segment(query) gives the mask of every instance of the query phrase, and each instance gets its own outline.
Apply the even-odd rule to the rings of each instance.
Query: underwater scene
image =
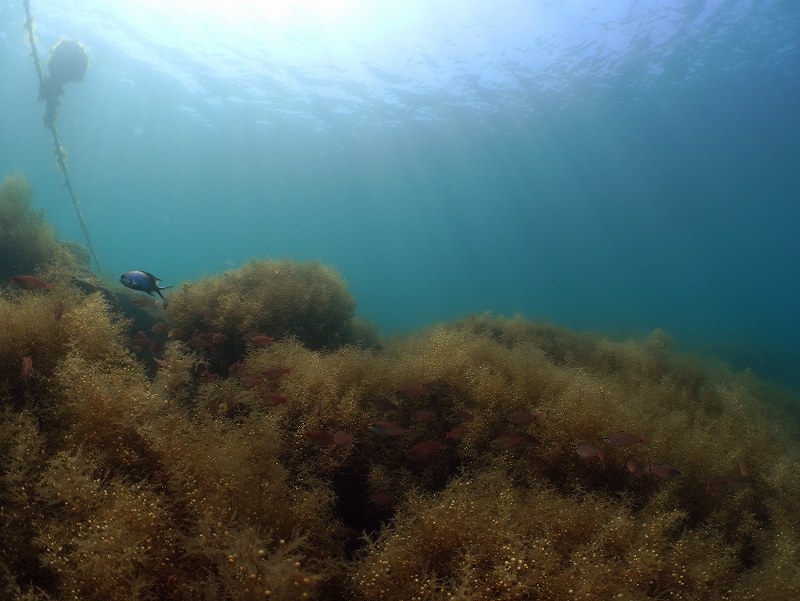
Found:
[[[778,0],[559,0],[323,1],[0,0],[0,601],[235,600],[410,601],[583,600],[786,601],[800,598],[800,235],[800,4]]]

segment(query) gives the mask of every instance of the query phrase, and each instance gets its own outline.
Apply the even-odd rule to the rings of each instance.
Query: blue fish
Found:
[[[161,290],[174,287],[172,286],[159,287],[157,282],[161,280],[148,272],[135,270],[126,273],[119,277],[119,281],[125,286],[132,289],[145,292],[152,296],[152,292],[156,292],[162,299],[166,300],[161,293]]]

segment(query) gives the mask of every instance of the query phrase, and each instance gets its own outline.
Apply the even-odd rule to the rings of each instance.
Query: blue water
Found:
[[[258,256],[319,259],[340,269],[358,303],[358,313],[391,334],[487,309],[625,337],[664,327],[681,347],[708,351],[771,379],[800,388],[800,270],[800,3],[794,1],[460,0],[389,2],[359,0],[238,3],[32,0],[42,54],[62,37],[81,40],[91,53],[92,65],[85,81],[67,86],[58,121],[78,194],[103,267],[113,277],[132,268],[150,270],[169,284],[223,271]],[[83,240],[55,164],[26,40],[22,2],[1,1],[0,19],[0,176],[21,170],[35,187],[36,201],[64,239]]]

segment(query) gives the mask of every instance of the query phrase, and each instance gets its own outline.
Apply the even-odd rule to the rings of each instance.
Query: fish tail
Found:
[[[171,286],[157,287],[156,286],[155,291],[162,299],[162,300],[166,301],[165,297],[161,294],[161,290],[164,290],[169,288],[173,288],[175,286],[169,285]]]

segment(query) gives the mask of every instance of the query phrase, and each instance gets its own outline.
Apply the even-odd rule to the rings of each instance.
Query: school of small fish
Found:
[[[433,406],[406,411],[403,405],[428,401],[435,406],[436,400],[451,393],[453,387],[440,379],[422,384],[407,384],[393,391],[394,400],[386,396],[372,396],[363,402],[373,410],[383,413],[385,417],[370,424],[367,429],[374,435],[385,439],[412,436],[418,428],[423,432],[427,425],[440,420],[447,430],[443,437],[415,442],[408,450],[408,458],[418,462],[437,461],[448,444],[457,444],[467,433],[467,425],[475,416],[464,410],[458,410],[444,416]],[[228,367],[228,377],[238,378],[244,388],[255,390],[266,406],[274,407],[288,403],[289,399],[273,389],[274,382],[293,373],[293,367],[276,365],[266,367],[256,374],[244,374],[242,361],[238,360]],[[603,468],[610,452],[651,443],[649,437],[620,430],[606,435],[599,446],[585,439],[576,442],[575,451],[581,461],[597,461]],[[491,448],[500,452],[535,446],[537,439],[524,429],[540,423],[540,415],[524,410],[510,412],[506,419],[514,428],[503,429],[490,443]],[[224,332],[198,332],[190,336],[162,320],[150,327],[150,333],[183,340],[194,349],[203,350],[228,343],[231,338]],[[705,491],[710,494],[741,490],[750,485],[750,467],[741,459],[731,471],[711,477],[706,484]],[[671,480],[680,476],[682,472],[670,463],[643,463],[631,455],[625,465],[631,477],[651,476],[658,480]],[[159,287],[158,278],[145,271],[130,271],[120,277],[120,283],[129,288],[161,296],[163,308],[167,301],[160,292],[172,286]],[[312,430],[304,434],[311,446],[322,448],[346,447],[354,443],[354,434],[345,431]],[[147,349],[154,355],[162,349],[161,341],[149,338],[143,330],[138,330],[128,342],[128,347],[137,354]],[[21,274],[12,277],[8,282],[23,290],[53,290],[53,283],[32,275]],[[252,331],[241,337],[246,344],[262,348],[270,346],[275,339],[264,333]],[[26,355],[21,358],[20,377],[26,387],[31,380],[34,369],[32,355]],[[397,498],[389,491],[377,491],[371,499],[380,508],[389,508],[395,504]],[[202,382],[216,382],[221,375],[209,371],[207,365],[197,378]],[[156,307],[160,302],[150,298],[136,298],[133,303],[144,308]],[[64,301],[58,301],[53,310],[53,319],[60,320],[65,310]],[[314,412],[316,416],[322,415],[322,406],[318,400]],[[389,413],[394,414],[394,421],[385,418]]]

